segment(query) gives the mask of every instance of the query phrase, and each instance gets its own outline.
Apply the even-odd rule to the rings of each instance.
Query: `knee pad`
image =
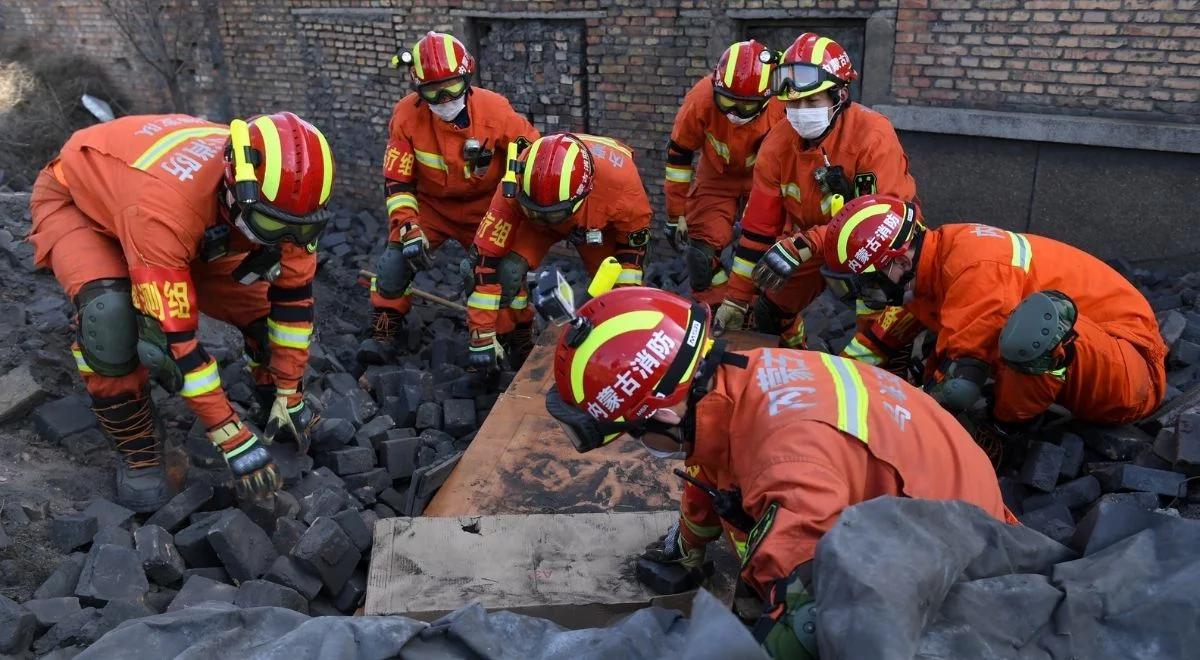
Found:
[[[953,413],[963,412],[972,408],[981,396],[982,388],[987,379],[989,368],[986,362],[972,358],[956,358],[948,363],[944,371],[944,378],[929,389],[929,395],[944,408]]]
[[[1069,345],[1074,336],[1073,328],[1078,315],[1076,306],[1070,297],[1058,291],[1048,290],[1032,294],[1019,304],[1009,317],[1000,335],[999,342],[1000,353],[1005,362],[1017,371],[1034,375],[1047,373],[1065,365],[1066,357],[1055,352],[1060,345]]]
[[[375,283],[375,289],[383,298],[394,299],[404,296],[413,278],[414,273],[402,253],[402,244],[389,242],[379,260],[377,268],[378,272]]]
[[[501,298],[500,303],[502,307],[507,306],[520,292],[525,283],[525,278],[529,268],[528,262],[517,253],[510,252],[501,259],[497,267],[497,276],[501,289]]]
[[[705,291],[712,285],[714,270],[714,248],[704,243],[692,241],[684,248],[684,259],[692,289],[696,291]]]
[[[783,310],[764,295],[759,295],[753,307],[752,312],[756,330],[761,333],[779,335],[784,331],[786,325]]]
[[[157,320],[139,313],[136,317],[137,329],[136,353],[139,360],[164,389],[173,394],[181,390],[183,386],[184,376],[172,355],[165,332]]]
[[[78,341],[84,362],[97,374],[113,377],[123,376],[133,372],[139,363],[136,347],[138,336],[136,313],[132,304],[130,279],[103,279],[87,283],[80,289],[75,301],[79,315]]]

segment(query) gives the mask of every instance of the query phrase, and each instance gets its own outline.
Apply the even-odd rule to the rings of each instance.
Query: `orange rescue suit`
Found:
[[[555,243],[566,238],[574,244],[588,272],[593,274],[605,258],[613,255],[623,266],[616,286],[640,286],[652,211],[635,163],[632,149],[618,140],[583,134],[575,134],[586,144],[593,159],[594,171],[593,187],[580,208],[568,220],[556,225],[541,225],[527,220],[516,199],[504,197],[502,189],[496,189],[491,205],[479,227],[474,244],[480,255],[475,271],[476,286],[468,301],[469,326],[474,336],[511,331],[511,327],[497,327],[501,298],[501,288],[496,276],[498,260],[511,252],[521,256],[531,269],[536,268]],[[530,319],[526,293],[522,292],[510,304],[515,313],[512,320],[519,322]]]
[[[721,490],[741,490],[744,510],[758,523],[749,536],[719,519],[708,496],[692,484],[683,488],[680,531],[689,549],[716,539],[724,530],[742,559],[742,577],[766,599],[774,582],[790,575],[799,565],[812,559],[818,540],[833,527],[844,508],[881,496],[965,500],[1000,520],[1016,524],[1016,519],[1004,506],[995,474],[985,454],[952,416],[921,391],[886,372],[855,361],[816,352],[781,349],[758,349],[747,352],[748,367],[719,366],[711,391],[696,404],[696,448],[687,461],[690,473]]]
[[[269,349],[270,362],[254,369],[257,383],[298,390],[307,362],[312,326],[312,282],[316,268],[315,249],[282,243],[282,273],[270,284],[261,280],[249,286],[238,284],[230,275],[253,246],[236,228],[230,233],[227,255],[207,262],[198,258],[206,230],[219,223],[226,212],[218,207],[218,186],[224,173],[223,154],[229,127],[186,115],[127,116],[77,131],[36,180],[31,197],[32,227],[35,266],[51,268],[71,300],[87,282],[102,279],[131,279],[133,304],[140,314],[153,318],[164,329],[172,355],[184,376],[182,397],[209,430],[237,417],[221,387],[217,364],[195,339],[201,312],[240,328],[251,351]],[[89,393],[100,398],[140,393],[149,376],[144,366],[123,377],[102,376],[89,369],[77,344],[72,348]],[[265,323],[267,346],[261,346],[252,326]]]
[[[402,241],[406,223],[418,225],[434,250],[450,237],[468,249],[504,172],[507,145],[521,137],[533,142],[541,135],[501,94],[473,86],[465,102],[470,124],[464,128],[437,118],[414,91],[395,104],[389,127],[389,138],[383,161],[383,171],[389,226],[389,242]],[[494,152],[487,167],[469,165],[464,155],[464,144],[469,137],[478,140],[482,149]],[[411,305],[409,295],[389,300],[373,292],[372,306],[407,313]]]
[[[1145,417],[1162,402],[1166,385],[1164,358],[1167,352],[1153,312],[1145,298],[1121,275],[1095,257],[1069,245],[1040,236],[1015,233],[980,224],[951,224],[925,232],[914,282],[913,300],[904,307],[938,335],[934,365],[967,356],[989,363],[996,381],[994,418],[1014,423],[1033,419],[1057,401],[1082,420],[1119,424]],[[999,356],[998,338],[1010,314],[1029,294],[1054,289],[1069,296],[1077,307],[1075,358],[1063,376],[1022,374],[1009,368]]]

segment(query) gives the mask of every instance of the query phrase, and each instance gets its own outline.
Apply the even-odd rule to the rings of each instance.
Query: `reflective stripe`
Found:
[[[694,169],[678,167],[668,165],[665,169],[665,177],[667,181],[677,183],[688,183],[692,181],[694,177]]]
[[[484,310],[498,310],[500,306],[500,294],[494,294],[475,291],[468,296],[467,306],[473,308]]]
[[[267,322],[268,330],[268,338],[271,343],[291,348],[308,349],[313,330],[311,326],[287,326],[277,323],[269,317]]]
[[[662,312],[650,310],[640,310],[620,314],[600,323],[594,327],[577,349],[571,359],[570,372],[571,391],[574,400],[567,403],[577,404],[585,399],[583,379],[586,367],[594,353],[602,346],[619,335],[630,332],[651,330],[657,327],[664,317]]]
[[[821,37],[815,43],[813,47],[812,55],[810,59],[810,63],[819,66],[823,63],[823,59],[827,48],[832,42],[831,38]]]
[[[745,160],[745,167],[749,168],[753,166],[756,162],[757,158],[757,154],[750,154]]]
[[[729,279],[728,275],[724,269],[719,270],[713,275],[710,286],[718,286],[726,284]]]
[[[511,309],[520,310],[526,309],[529,303],[528,298],[524,293],[515,297],[511,302],[509,306]]]
[[[531,182],[532,171],[533,169],[532,164],[536,162],[536,158],[542,144],[546,138],[540,138],[533,143],[525,160],[526,165],[523,168],[522,190],[527,192],[532,189]]]
[[[82,373],[94,373],[94,371],[86,362],[83,357],[81,350],[72,348],[72,353],[75,359],[77,370]]]
[[[682,515],[681,520],[690,531],[697,536],[707,538],[714,538],[721,534],[722,528],[720,525],[714,526],[705,526],[694,523]]]
[[[728,88],[732,88],[734,83],[734,78],[741,46],[741,42],[733,44],[729,49],[729,53],[723,77],[724,85]]]
[[[440,154],[418,150],[414,150],[416,160],[422,165],[443,171],[448,171],[445,161]]]
[[[169,133],[157,141],[135,160],[132,166],[136,169],[146,171],[163,156],[171,150],[189,139],[214,135],[229,135],[229,129],[224,127],[199,127],[182,129]]]
[[[617,141],[609,138],[591,135],[584,135],[580,134],[576,135],[586,143],[590,142],[604,145],[617,150],[626,156],[631,158],[633,154],[630,149],[626,147]]]
[[[278,195],[282,170],[282,151],[278,129],[270,118],[264,115],[255,119],[253,125],[258,128],[263,139],[264,151],[262,166],[263,166],[263,178],[261,188],[263,195],[270,201],[274,201]]]
[[[837,425],[840,430],[857,438],[865,443],[868,443],[868,394],[857,369],[852,362],[846,359],[821,353],[821,360],[833,379],[837,396],[838,418]]]
[[[387,213],[390,215],[400,208],[410,208],[415,211],[419,210],[416,196],[410,193],[398,193],[387,198]]]
[[[792,197],[795,201],[800,202],[802,197],[799,185],[795,183],[787,183],[780,186],[780,193],[782,197]]]
[[[751,278],[753,269],[755,264],[740,257],[735,257],[732,264],[732,269],[733,273],[747,278]]]
[[[739,541],[731,536],[730,540],[734,547],[740,561],[744,562],[746,556],[748,543],[745,541]]]
[[[221,384],[217,361],[211,358],[206,365],[190,372],[184,376],[184,383],[181,392],[182,397],[191,398],[205,394],[219,388]]]
[[[235,449],[229,452],[224,453],[224,456],[227,460],[233,458],[248,450],[253,447],[257,438],[253,434],[247,438],[248,439]]]
[[[331,150],[323,133],[319,130],[313,127],[318,139],[322,155],[323,178],[321,195],[319,199],[319,204],[325,204],[329,198],[332,188],[334,173],[334,165]]]
[[[760,78],[758,90],[761,93],[767,91],[769,86],[771,71],[772,66],[768,63],[761,63]]]
[[[856,228],[870,216],[888,213],[890,208],[888,204],[880,203],[867,206],[854,213],[846,222],[837,237],[837,258],[839,264],[844,264],[849,260],[848,249],[848,240]]]
[[[578,143],[572,141],[568,147],[560,172],[558,200],[563,201],[569,200],[572,196],[571,191],[571,181],[576,157],[579,155],[580,147]]]
[[[841,356],[866,363],[874,366],[878,366],[883,363],[883,358],[868,347],[860,342],[858,338],[854,337],[848,345],[842,350]]]
[[[458,61],[453,46],[454,41],[452,37],[446,34],[443,38],[443,45],[449,70],[454,72],[458,67]]]
[[[1022,269],[1023,271],[1028,272],[1031,264],[1032,254],[1032,250],[1031,246],[1026,238],[1020,234],[1008,231],[1012,245],[1012,258],[1011,265]]]
[[[643,273],[641,269],[622,269],[617,279],[616,285],[637,286],[642,284]]]
[[[855,307],[856,315],[860,316],[872,314],[876,310],[873,310],[866,305],[862,300],[856,299]]]
[[[416,78],[419,80],[424,78],[423,64],[422,63],[420,49],[421,41],[418,41],[413,47],[411,52],[413,60],[412,64]]]
[[[727,144],[723,143],[710,133],[706,131],[705,135],[708,142],[713,148],[717,155],[721,157],[725,163],[730,163],[730,150]]]

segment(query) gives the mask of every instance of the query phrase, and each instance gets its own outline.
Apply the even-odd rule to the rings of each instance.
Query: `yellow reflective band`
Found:
[[[837,256],[840,264],[845,264],[849,259],[847,252],[848,240],[855,228],[870,216],[878,214],[886,214],[890,208],[888,204],[880,203],[865,207],[854,214],[848,220],[843,226],[837,238]]]
[[[579,155],[580,148],[577,143],[571,142],[569,146],[560,172],[558,201],[566,201],[572,197],[571,184],[571,180],[573,172],[575,159]]]
[[[841,354],[842,357],[859,361],[875,366],[880,366],[883,362],[883,358],[862,343],[855,337],[851,341],[843,350]]]
[[[205,365],[185,375],[181,396],[190,398],[202,395],[215,390],[221,385],[220,377],[216,360],[211,359]]]
[[[755,264],[741,257],[735,257],[732,264],[732,269],[733,273],[747,278],[751,278]]]
[[[571,362],[571,382],[573,401],[568,403],[579,404],[584,398],[583,377],[587,365],[595,351],[612,339],[624,333],[654,329],[665,316],[661,312],[646,310],[623,313],[607,320],[594,327],[584,341],[576,350]]]
[[[668,165],[665,169],[665,177],[668,182],[681,183],[690,183],[694,177],[694,170],[690,167],[679,167]]]
[[[157,141],[135,160],[132,166],[136,169],[146,171],[164,155],[182,143],[193,138],[215,135],[225,136],[229,134],[229,129],[225,127],[200,127],[194,128],[182,129],[169,133]]]
[[[761,64],[760,79],[758,88],[759,94],[768,90],[772,66],[768,63]]]
[[[720,535],[722,530],[722,526],[705,526],[694,523],[682,515],[681,519],[687,528],[695,535],[704,538],[714,538]]]
[[[590,142],[604,145],[617,150],[627,157],[632,157],[632,152],[626,147],[617,141],[609,138],[591,135],[576,135],[586,143]]]
[[[82,373],[95,373],[86,362],[83,357],[81,350],[77,349],[72,349],[72,353],[76,362],[77,370]]]
[[[418,80],[424,79],[424,74],[420,51],[420,47],[421,41],[419,41],[412,47],[412,65],[416,76]]]
[[[722,158],[726,164],[730,162],[731,153],[727,144],[720,141],[711,133],[706,131],[705,135],[708,142],[712,147],[716,154]]]
[[[509,307],[517,310],[526,309],[529,303],[526,295],[522,294],[515,297],[510,304]]]
[[[261,364],[247,353],[243,352],[243,358],[246,362],[248,367],[252,369],[257,367]]]
[[[531,189],[531,177],[533,165],[536,161],[537,154],[545,138],[540,138],[534,142],[530,148],[529,153],[524,163],[522,188],[527,195]]]
[[[449,70],[453,71],[458,68],[458,61],[453,46],[453,38],[446,34],[443,38],[443,45]]]
[[[410,208],[415,211],[419,211],[418,203],[415,195],[408,193],[398,193],[387,198],[387,212],[389,216],[400,208]]]
[[[279,133],[274,123],[266,116],[261,116],[253,121],[253,125],[259,128],[263,138],[265,154],[263,156],[264,177],[261,186],[263,195],[270,201],[274,201],[278,194],[282,169],[282,152]]]
[[[862,300],[856,299],[855,309],[857,317],[858,316],[868,315],[874,313],[875,310],[873,310],[867,306]]]
[[[1018,233],[1008,232],[1012,245],[1012,258],[1011,265],[1022,269],[1023,271],[1028,272],[1031,264],[1032,254],[1032,248],[1028,241],[1025,237]]]
[[[868,443],[868,425],[867,421],[868,395],[859,373],[852,362],[846,359],[826,354],[820,353],[820,358],[834,381],[837,398],[838,414],[837,426],[842,431],[859,439],[864,443]]]
[[[731,537],[730,539],[738,556],[739,560],[744,562],[747,551],[747,541],[739,541]]]
[[[311,326],[287,326],[277,323],[269,317],[267,322],[268,330],[268,338],[271,343],[290,348],[305,349],[309,347],[311,335],[313,330]]]
[[[635,286],[639,286],[642,284],[643,272],[641,269],[622,269],[619,274],[616,285]]]
[[[334,166],[332,154],[329,146],[323,134],[314,127],[320,145],[322,156],[323,178],[321,195],[319,199],[319,204],[325,204],[331,193],[334,174]]]
[[[471,292],[467,302],[468,307],[484,310],[498,310],[500,306],[500,295],[480,292]]]
[[[745,161],[745,167],[749,168],[755,165],[757,158],[757,154],[750,154]]]
[[[732,88],[734,83],[734,78],[739,54],[741,47],[741,42],[733,44],[729,50],[729,55],[723,77],[723,81],[726,87]]]
[[[812,55],[809,63],[820,66],[821,65],[827,48],[832,42],[831,38],[824,37],[820,37],[814,45]]]
[[[443,158],[440,154],[418,150],[414,150],[416,160],[421,164],[436,169],[444,171],[448,171],[446,164]]]
[[[713,276],[711,282],[711,286],[719,286],[727,283],[729,279],[727,274],[724,269],[720,269]]]
[[[802,198],[800,186],[793,182],[780,185],[780,190],[781,196],[793,198],[796,202],[801,202]]]

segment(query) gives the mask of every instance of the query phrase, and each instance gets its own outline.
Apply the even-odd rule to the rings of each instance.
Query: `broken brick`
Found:
[[[1072,510],[1085,506],[1102,496],[1099,482],[1095,476],[1087,475],[1057,486],[1051,493],[1040,493],[1031,496],[1024,501],[1023,506],[1029,510],[1036,510],[1052,504],[1056,502],[1060,502]]]
[[[430,428],[441,429],[442,425],[442,409],[439,404],[431,402],[421,403],[417,410],[415,425],[416,429],[421,430]]]
[[[1105,493],[1122,490],[1151,492],[1170,497],[1178,497],[1184,495],[1183,486],[1186,480],[1184,475],[1173,472],[1143,467],[1135,465],[1118,463],[1093,471]]]
[[[86,515],[93,515],[97,520],[99,528],[122,526],[134,516],[133,511],[103,498],[98,498],[90,503],[82,512]]]
[[[276,529],[272,536],[272,543],[277,553],[283,555],[289,553],[301,536],[307,529],[307,525],[297,520],[289,519],[284,518],[277,521]]]
[[[88,554],[74,592],[83,602],[91,604],[101,601],[119,600],[123,599],[136,600],[142,597],[150,588],[143,570],[141,560],[137,553],[130,549],[112,545],[95,545]]]
[[[319,575],[326,590],[331,594],[337,594],[350,577],[361,558],[361,554],[338,524],[330,518],[318,518],[300,539],[290,554],[303,566],[313,571]]]
[[[297,484],[306,472],[311,470],[313,466],[313,459],[309,456],[299,454],[297,445],[289,442],[275,442],[266,446],[283,482],[284,488],[289,488]]]
[[[200,576],[213,581],[232,585],[233,581],[229,576],[225,569],[219,566],[214,567],[188,568],[183,573],[182,581],[185,583],[194,576]]]
[[[244,582],[239,586],[233,602],[238,607],[244,608],[255,607],[280,607],[303,613],[308,613],[308,602],[302,595],[292,588],[269,581],[256,579]]]
[[[27,412],[46,398],[48,394],[33,377],[28,364],[22,364],[0,376],[0,423],[23,417]]]
[[[165,586],[170,586],[180,582],[186,567],[183,559],[174,545],[172,535],[160,526],[147,524],[135,531],[134,538],[138,554],[141,559],[143,568],[148,578],[154,583]]]
[[[264,576],[264,579],[293,589],[306,599],[310,600],[316,596],[322,587],[322,582],[319,576],[304,567],[292,557],[284,556],[278,556]]]
[[[207,517],[192,524],[176,533],[174,537],[175,546],[189,568],[195,568],[216,567],[221,566],[221,562],[209,542],[207,534],[215,522],[219,519],[219,515]]]
[[[421,444],[420,438],[412,437],[405,437],[395,438],[391,437],[392,431],[389,431],[388,438],[379,445],[380,463],[387,471],[392,480],[410,478],[416,467],[416,461],[417,451]]]
[[[415,516],[420,515],[437,490],[442,486],[453,470],[463,452],[456,452],[446,459],[434,465],[418,469],[414,474],[411,484],[406,492],[405,508],[400,512],[408,516]]]
[[[1063,460],[1065,456],[1065,450],[1060,446],[1041,441],[1032,443],[1018,477],[1019,482],[1045,492],[1053,490],[1058,478]]]
[[[1083,440],[1088,447],[1109,460],[1116,461],[1130,461],[1146,446],[1151,444],[1153,439],[1144,432],[1133,426],[1112,427],[1108,426],[1088,426],[1082,432]]]
[[[1177,440],[1177,444],[1175,448],[1175,455],[1171,458],[1177,467],[1192,476],[1200,476],[1200,414],[1192,412],[1179,415],[1175,433]]]
[[[386,414],[380,414],[365,424],[355,433],[355,441],[360,446],[375,448],[373,447],[386,436],[387,432],[393,428],[395,424],[391,417]]]
[[[1097,502],[1118,503],[1133,505],[1148,511],[1153,511],[1159,508],[1160,502],[1160,496],[1155,493],[1145,492],[1127,492],[1123,493],[1109,493],[1102,495]]]
[[[104,544],[116,545],[131,549],[134,547],[132,534],[127,530],[119,527],[108,526],[100,529],[92,539],[93,544],[99,545]]]
[[[378,498],[379,502],[388,507],[392,510],[392,516],[395,516],[397,512],[404,509],[405,501],[405,495],[393,488],[387,488],[380,492]],[[388,517],[380,515],[381,518]]]
[[[322,418],[327,419],[343,419],[353,424],[355,428],[359,428],[373,417],[378,410],[377,404],[371,399],[370,395],[356,386],[354,390],[344,395],[333,398],[322,412]]]
[[[1064,433],[1058,445],[1064,449],[1064,454],[1060,468],[1060,477],[1066,479],[1073,479],[1079,476],[1083,461],[1084,451],[1084,443],[1081,437],[1072,433]]]
[[[330,517],[345,507],[346,501],[344,493],[330,489],[323,489],[307,496],[300,500],[300,520],[310,526],[318,517]]]
[[[80,513],[61,516],[54,519],[51,526],[51,537],[55,546],[64,552],[69,552],[91,542],[98,530],[98,522],[94,515]]]
[[[276,553],[268,535],[243,512],[237,509],[232,509],[210,528],[207,535],[209,542],[232,579],[238,582],[242,582],[260,577],[275,559]]]
[[[383,468],[374,468],[364,472],[348,475],[345,478],[346,487],[351,490],[366,486],[373,488],[378,492],[388,488],[391,484],[392,480],[387,470]]]
[[[1133,504],[1101,500],[1081,519],[1069,546],[1086,556],[1099,551],[1123,539],[1138,533],[1153,523],[1157,514]]]
[[[366,527],[359,512],[352,510],[344,510],[333,516],[333,520],[338,523],[360,552],[366,552],[372,546],[372,531]]]
[[[375,456],[373,450],[360,447],[349,447],[328,453],[328,465],[336,474],[344,478],[350,475],[362,473],[375,467]]]
[[[476,412],[473,400],[465,399],[448,399],[442,404],[443,414],[443,421],[442,430],[457,438],[473,431],[477,428]]]
[[[102,451],[107,450],[112,444],[98,428],[90,428],[82,431],[68,435],[62,441],[63,448],[73,457],[77,460],[85,460]]]
[[[329,418],[323,417],[314,428],[312,447],[312,451],[332,451],[343,447],[351,441],[355,434],[355,428],[349,420],[337,418]]]
[[[88,644],[92,643],[127,620],[143,618],[155,614],[148,606],[139,601],[114,600],[107,603],[100,611],[98,617],[94,617],[84,625],[81,631],[81,639]]]
[[[33,599],[44,599],[60,597],[69,597],[74,595],[74,591],[87,556],[83,553],[73,553],[62,560],[33,594]]]
[[[1026,526],[1037,531],[1054,540],[1065,545],[1069,543],[1075,531],[1075,523],[1070,511],[1062,502],[1057,501],[1049,506],[1027,512],[1019,517],[1020,521]]]
[[[32,414],[34,425],[40,437],[55,444],[59,444],[68,436],[97,426],[97,421],[88,404],[83,397],[72,396],[44,403],[36,408]]]
[[[215,601],[233,603],[238,593],[238,588],[231,585],[218,582],[197,575],[189,578],[167,608],[167,612],[172,612],[180,610],[208,601]]]
[[[343,613],[351,614],[365,602],[366,588],[366,575],[360,571],[356,571],[334,597],[334,606]]]
[[[174,532],[192,515],[212,499],[214,494],[214,488],[206,483],[198,482],[191,485],[173,497],[161,508],[147,519],[146,523],[150,525],[156,525],[170,532]]]
[[[40,638],[33,645],[34,652],[38,654],[45,654],[57,648],[75,645],[85,646],[93,641],[85,638],[84,629],[101,616],[99,610],[93,607],[87,607],[68,616],[53,626]]]
[[[81,610],[78,597],[54,597],[56,598],[35,599],[27,601],[23,605],[35,615],[38,625],[45,630]]]

